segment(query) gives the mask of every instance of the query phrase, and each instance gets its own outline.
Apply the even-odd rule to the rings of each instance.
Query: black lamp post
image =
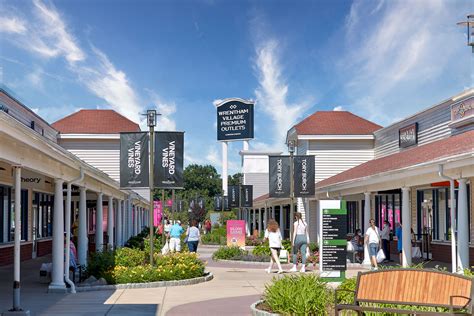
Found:
[[[293,160],[295,149],[296,141],[294,140],[288,140],[287,145],[288,147],[288,151],[290,155],[290,240],[293,241],[293,226],[294,226],[292,221],[294,220],[294,178],[294,164]]]

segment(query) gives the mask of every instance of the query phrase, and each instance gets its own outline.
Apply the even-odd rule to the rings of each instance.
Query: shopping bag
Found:
[[[377,254],[376,259],[378,263],[379,263],[383,262],[386,258],[386,257],[382,249],[380,249]]]
[[[166,242],[165,243],[165,244],[162,249],[161,252],[163,255],[167,254],[169,251],[169,241],[168,241]]]
[[[354,252],[354,247],[352,243],[353,242],[348,241],[347,244],[347,251],[350,252]]]
[[[279,257],[280,263],[288,263],[288,251],[284,249],[283,249],[279,251],[281,252],[280,253]]]

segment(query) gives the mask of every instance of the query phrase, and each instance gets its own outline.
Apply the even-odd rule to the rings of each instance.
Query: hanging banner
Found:
[[[294,191],[295,197],[311,197],[315,195],[315,156],[294,156]]]
[[[269,156],[269,198],[290,198],[290,156]]]
[[[162,217],[163,211],[162,205],[161,201],[154,201],[154,226],[156,227],[160,225]]]
[[[182,200],[178,200],[176,203],[177,207],[177,211],[179,212],[183,212],[185,208],[184,201]]]
[[[223,204],[223,198],[221,196],[218,196],[214,197],[214,210],[217,211],[222,211],[223,207],[222,202]]]
[[[154,187],[162,189],[180,189],[184,187],[183,178],[184,145],[184,132],[155,132],[155,138]]]
[[[234,207],[239,207],[239,200],[240,196],[239,191],[239,187],[238,185],[236,186],[228,186],[228,197],[229,205],[231,208]]]
[[[240,202],[240,206],[243,207],[253,207],[253,186],[251,185],[241,185]]]
[[[149,187],[149,145],[148,134],[145,132],[139,132],[135,133],[120,133],[120,188],[144,188]]]
[[[229,199],[226,195],[225,197],[224,195],[223,200],[224,211],[231,211],[231,208],[229,203]]]
[[[252,139],[254,138],[254,103],[240,99],[227,99],[221,104],[217,106],[217,139],[220,141]]]

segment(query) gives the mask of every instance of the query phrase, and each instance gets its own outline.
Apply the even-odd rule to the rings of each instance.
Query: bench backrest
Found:
[[[389,269],[370,272],[359,273],[357,281],[356,292],[356,302],[365,302],[396,303],[410,304],[411,305],[450,307],[450,297],[455,295],[473,298],[473,282],[470,278],[463,276],[440,271],[428,270],[406,269]],[[460,308],[468,303],[468,300],[461,298],[454,298],[453,303],[454,307]]]

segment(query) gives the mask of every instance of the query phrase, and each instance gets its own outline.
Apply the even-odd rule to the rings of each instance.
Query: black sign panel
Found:
[[[239,191],[239,187],[238,185],[236,186],[228,186],[228,202],[230,207],[239,207],[239,200],[240,196]]]
[[[180,200],[176,201],[176,210],[179,212],[183,212],[185,209],[184,202],[183,200]]]
[[[184,187],[183,174],[184,150],[184,132],[155,132],[155,148],[154,171],[154,185],[156,188],[169,189],[178,189]]]
[[[240,206],[243,207],[253,207],[253,186],[251,185],[241,185],[241,191],[240,196],[241,202]]]
[[[323,219],[322,223],[323,229],[322,235],[323,241],[323,255],[322,259],[323,267],[323,271],[345,271],[347,268],[347,238],[346,240],[347,232],[347,211],[345,208],[345,201],[341,201],[342,206],[341,209],[323,209],[323,213],[322,215]]]
[[[229,202],[229,199],[226,195],[225,197],[224,195],[223,200],[224,211],[230,211],[231,209]]]
[[[123,188],[128,188],[149,187],[149,140],[147,132],[142,132],[138,133],[120,133],[120,186]]]
[[[274,198],[290,198],[290,156],[269,156],[269,197]]]
[[[250,104],[235,100],[229,100],[229,101],[217,107],[217,139],[220,141],[235,140],[250,139],[254,138],[254,104]]]
[[[415,123],[408,126],[399,129],[399,147],[403,148],[415,145],[418,143],[418,125],[419,124]]]
[[[315,156],[294,156],[294,191],[295,197],[309,197],[315,195]]]
[[[223,198],[221,196],[218,196],[214,197],[214,210],[217,211],[222,211],[223,207],[222,202],[223,204]]]

